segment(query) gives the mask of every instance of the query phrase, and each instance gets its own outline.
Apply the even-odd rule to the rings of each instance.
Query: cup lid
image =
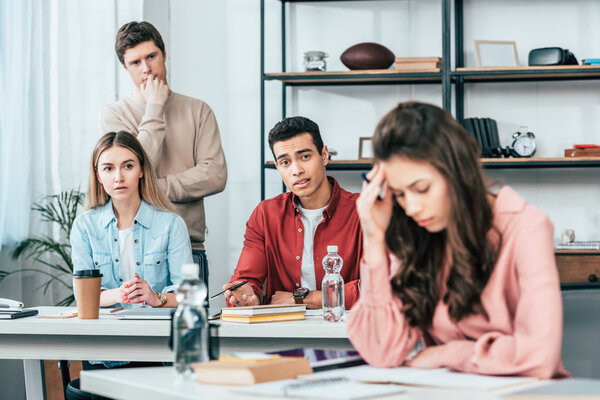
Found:
[[[103,277],[103,276],[98,269],[89,269],[87,270],[78,270],[73,273],[73,277],[76,278],[88,278]]]

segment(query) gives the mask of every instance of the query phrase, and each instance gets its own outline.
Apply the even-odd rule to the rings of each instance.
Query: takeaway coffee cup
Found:
[[[77,271],[73,274],[78,316],[79,319],[98,319],[99,315],[99,310],[100,294],[102,275],[99,270],[95,269],[89,270],[81,270]]]

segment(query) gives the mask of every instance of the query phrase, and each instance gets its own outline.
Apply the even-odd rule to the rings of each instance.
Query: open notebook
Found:
[[[298,378],[308,380],[335,378],[343,378],[351,381],[381,383],[392,383],[430,387],[488,391],[496,390],[536,381],[536,378],[517,377],[491,376],[453,372],[444,368],[438,369],[421,369],[405,367],[391,368],[377,368],[365,365],[360,366],[322,372],[302,376]]]
[[[277,381],[231,389],[231,392],[240,394],[257,396],[261,398],[272,397],[280,398],[282,397],[302,399],[345,400],[354,400],[374,398],[396,394],[403,393],[405,389],[396,385],[369,384],[351,381],[343,378],[329,378],[311,381],[287,380]]]

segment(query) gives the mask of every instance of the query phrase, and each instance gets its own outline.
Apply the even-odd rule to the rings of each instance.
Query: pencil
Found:
[[[249,282],[248,280],[245,280],[233,286],[218,293],[210,297],[210,299],[213,299],[224,293],[225,291],[230,290],[234,290],[240,287]]]

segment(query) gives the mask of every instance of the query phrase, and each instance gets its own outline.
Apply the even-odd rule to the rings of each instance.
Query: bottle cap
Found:
[[[327,248],[327,252],[337,252],[338,250],[338,246],[336,245],[328,245]]]
[[[190,263],[188,264],[183,264],[181,269],[184,276],[192,276],[196,278],[199,276],[199,265],[194,263]]]

